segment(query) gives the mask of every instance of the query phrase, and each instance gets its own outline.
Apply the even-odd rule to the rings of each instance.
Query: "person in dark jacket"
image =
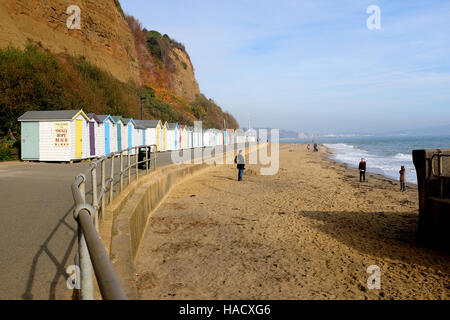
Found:
[[[366,182],[366,162],[364,158],[362,158],[360,164],[359,162],[360,178],[360,182]]]
[[[404,166],[402,166],[400,172],[399,170],[400,178],[400,185],[401,189],[399,189],[403,192],[406,191],[406,170]]]
[[[318,148],[318,144],[316,143],[314,143],[314,152],[318,152],[319,151]]]
[[[238,155],[236,156],[234,161],[237,165],[238,173],[238,181],[242,181],[244,175],[245,169],[245,160],[243,155],[242,154],[242,150],[240,150]]]

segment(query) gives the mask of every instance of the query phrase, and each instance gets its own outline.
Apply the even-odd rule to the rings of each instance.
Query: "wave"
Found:
[[[399,153],[394,156],[395,159],[403,160],[412,161],[412,155],[402,154],[403,153]]]
[[[407,154],[399,153],[391,156],[371,152],[355,146],[343,143],[338,143],[334,144],[324,144],[324,146],[332,150],[334,154],[333,159],[347,164],[353,167],[357,167],[362,157],[366,159],[367,163],[368,172],[377,173],[393,179],[399,179],[399,171],[401,166],[405,166],[407,174],[407,181],[413,183],[417,183],[416,171],[412,161],[412,156]]]

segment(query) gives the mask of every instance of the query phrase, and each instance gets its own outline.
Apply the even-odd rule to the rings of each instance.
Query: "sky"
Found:
[[[252,127],[269,127],[311,133],[379,133],[413,128],[450,125],[450,1],[426,0],[420,1],[340,0],[280,0],[276,1],[256,0],[120,0],[124,11],[138,19],[145,28],[165,33],[184,44],[191,57],[202,93],[213,99],[225,110],[233,114],[243,128],[250,118]],[[380,29],[368,29],[367,22],[374,12],[366,13],[371,4],[380,7]]]

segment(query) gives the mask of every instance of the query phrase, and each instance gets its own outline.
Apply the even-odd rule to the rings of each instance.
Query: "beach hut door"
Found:
[[[90,154],[91,156],[95,156],[96,152],[95,145],[95,123],[93,122],[89,122],[90,136]]]
[[[39,122],[22,122],[22,135],[21,139],[22,145],[22,160],[39,160],[40,153],[39,152]]]
[[[83,121],[81,120],[76,120],[75,125],[76,123],[75,134],[75,158],[82,158],[82,141],[83,131],[82,133],[83,125]]]
[[[109,155],[110,153],[110,123],[105,123],[105,155]]]
[[[123,125],[119,124],[117,126],[117,131],[118,147],[118,151],[121,151],[122,149],[122,126]]]
[[[128,126],[128,148],[132,148],[132,126],[130,123]]]

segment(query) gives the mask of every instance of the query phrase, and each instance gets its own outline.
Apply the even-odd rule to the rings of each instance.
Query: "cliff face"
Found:
[[[193,102],[200,93],[199,85],[195,77],[194,68],[190,58],[183,45],[170,38],[168,35],[162,35],[156,31],[148,31],[142,28],[141,24],[137,20],[131,16],[127,16],[127,20],[130,28],[134,36],[136,49],[141,69],[141,78],[144,84],[148,85],[154,88],[168,90],[177,96]]]
[[[123,13],[118,0],[0,0],[0,65],[4,66],[0,73],[6,86],[0,88],[0,117],[5,117],[5,110],[14,110],[8,113],[9,121],[3,128],[0,124],[0,137],[12,130],[19,113],[30,110],[51,110],[65,108],[82,108],[86,111],[107,114],[120,114],[139,119],[142,99],[143,119],[155,119],[192,125],[195,120],[202,120],[206,127],[222,128],[224,118],[231,129],[239,126],[230,114],[224,112],[214,101],[203,96],[195,79],[194,68],[184,45],[156,31],[145,30],[136,19]],[[67,13],[68,7],[77,5],[81,11],[81,29],[69,30],[66,22],[73,13]],[[17,81],[21,83],[20,89],[16,85]]]
[[[0,5],[0,49],[9,46],[24,48],[27,41],[38,45],[55,54],[64,53],[74,56],[83,56],[91,63],[105,70],[118,79],[124,82],[133,81],[137,84],[141,83],[139,67],[133,36],[121,11],[116,5],[114,0],[1,0]],[[71,14],[66,14],[67,8],[72,5],[78,5],[81,10],[81,30],[68,30],[67,25],[67,20]]]

